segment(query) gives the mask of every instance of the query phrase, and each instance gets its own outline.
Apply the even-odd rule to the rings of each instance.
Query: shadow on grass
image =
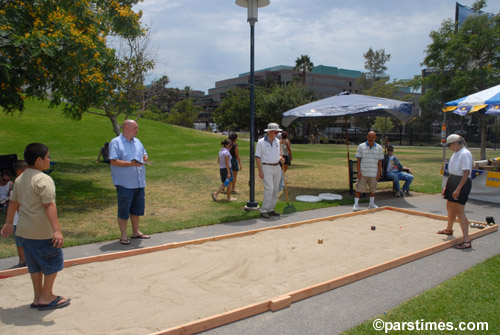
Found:
[[[116,204],[116,193],[113,188],[107,188],[103,187],[96,182],[94,178],[102,178],[104,171],[109,171],[109,165],[105,164],[94,164],[90,165],[66,163],[58,163],[55,172],[51,174],[56,185],[57,199],[56,199],[58,206],[63,211],[69,211],[81,213],[90,209],[103,209]],[[83,175],[83,179],[75,178],[74,173]],[[64,172],[71,173],[71,175],[66,176]],[[109,177],[111,184],[111,178]]]

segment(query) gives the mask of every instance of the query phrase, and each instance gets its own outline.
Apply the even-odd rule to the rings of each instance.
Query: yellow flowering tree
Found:
[[[142,0],[1,0],[0,5],[0,106],[8,113],[24,110],[24,97],[36,97],[50,100],[51,106],[63,104],[65,116],[78,119],[92,106],[102,106],[112,98],[116,106],[123,94],[116,94],[119,87],[123,87],[122,79],[117,70],[120,61],[112,48],[107,45],[107,40],[110,36],[131,39],[144,34],[140,20],[142,13],[137,13],[132,10],[132,6]]]

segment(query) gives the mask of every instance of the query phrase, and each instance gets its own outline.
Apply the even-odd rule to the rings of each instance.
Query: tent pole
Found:
[[[498,116],[495,116],[495,133],[494,146],[494,150],[498,149],[497,148],[497,142],[498,138],[497,127]]]
[[[345,125],[346,139],[347,153],[348,165],[350,160],[349,145],[348,131],[347,124],[347,117],[345,114],[344,118],[345,116]]]
[[[444,142],[443,147],[443,166],[442,164],[443,170],[443,175],[444,173],[445,164],[446,156],[446,142]],[[446,122],[446,112],[444,112],[443,115],[444,115],[443,119],[443,123],[445,126]],[[446,132],[444,137],[446,141]],[[443,134],[441,134],[441,138],[443,138]]]

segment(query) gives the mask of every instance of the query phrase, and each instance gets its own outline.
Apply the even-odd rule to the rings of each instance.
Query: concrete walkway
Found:
[[[337,334],[397,306],[406,300],[493,256],[500,254],[500,233],[496,232],[473,241],[472,248],[465,251],[449,249],[393,269],[293,304],[288,308],[275,312],[268,312],[205,332],[207,334],[247,334]],[[74,247],[64,248],[64,259],[70,259],[121,251],[226,234],[351,212],[353,205],[333,207],[296,213],[276,219],[259,219],[249,220],[158,234],[154,234],[150,240],[133,240],[131,245],[123,246],[116,240]],[[412,197],[396,198],[390,192],[377,193],[376,203],[380,206],[387,205],[446,216],[446,202],[438,195],[426,195],[414,193]],[[485,222],[485,216],[493,216],[498,224],[500,220],[500,205],[471,200],[466,204],[466,213],[469,219]],[[0,270],[12,268],[17,265],[17,257],[0,259]],[[457,222],[455,226],[456,236],[462,236]],[[360,209],[367,208],[367,203],[361,203]],[[409,322],[417,320],[400,320]]]

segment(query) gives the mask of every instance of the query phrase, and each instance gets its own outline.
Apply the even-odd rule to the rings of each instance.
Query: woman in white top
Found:
[[[458,249],[464,249],[471,248],[471,243],[468,232],[469,222],[465,214],[464,207],[471,189],[471,182],[470,175],[472,170],[473,162],[472,154],[466,147],[465,139],[455,133],[447,137],[446,145],[454,152],[448,164],[449,176],[446,184],[442,191],[443,196],[447,201],[448,223],[446,229],[438,231],[438,234],[453,235],[453,224],[456,218],[458,217],[463,235],[463,242],[455,247]]]

